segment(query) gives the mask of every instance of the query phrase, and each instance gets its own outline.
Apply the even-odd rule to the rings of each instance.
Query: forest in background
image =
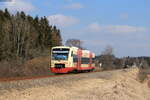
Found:
[[[46,17],[42,17],[40,19],[38,16],[34,18],[32,16],[28,15],[27,15],[23,12],[18,12],[15,14],[10,14],[6,8],[4,11],[0,10],[0,61],[5,60],[18,60],[25,61],[31,59],[35,57],[41,56],[47,50],[49,51],[51,47],[59,45],[62,45],[62,41],[61,37],[60,30],[55,27],[57,26],[53,26],[49,25],[49,23]]]

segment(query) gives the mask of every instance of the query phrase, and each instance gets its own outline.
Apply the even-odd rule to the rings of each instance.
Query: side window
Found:
[[[95,63],[95,58],[92,58],[92,63]]]
[[[73,62],[78,62],[78,58],[77,55],[73,55]]]
[[[89,64],[90,60],[89,58],[83,58],[81,59],[82,63],[83,64]]]

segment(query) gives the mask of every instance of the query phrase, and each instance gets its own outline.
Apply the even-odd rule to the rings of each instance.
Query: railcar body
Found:
[[[53,47],[51,51],[51,63],[50,68],[51,72],[56,73],[66,73],[76,71],[76,72],[87,71],[92,71],[95,67],[94,61],[95,57],[95,54],[87,50],[82,50],[76,47],[72,47],[60,46],[56,46],[58,47]]]

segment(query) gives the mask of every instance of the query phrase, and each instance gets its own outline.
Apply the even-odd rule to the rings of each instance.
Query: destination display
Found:
[[[53,53],[69,53],[69,51],[53,51]]]

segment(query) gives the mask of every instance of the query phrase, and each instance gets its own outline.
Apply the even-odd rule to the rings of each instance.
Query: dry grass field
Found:
[[[138,76],[142,74],[141,73],[138,68],[131,68],[133,69],[128,69],[109,71],[99,72],[93,73],[89,73],[69,75],[61,77],[54,77],[41,79],[31,80],[12,82],[0,83],[0,100],[150,100],[150,90],[149,86],[150,78],[148,78],[148,74],[147,74],[146,78],[142,77],[143,81],[141,83],[141,78]]]

